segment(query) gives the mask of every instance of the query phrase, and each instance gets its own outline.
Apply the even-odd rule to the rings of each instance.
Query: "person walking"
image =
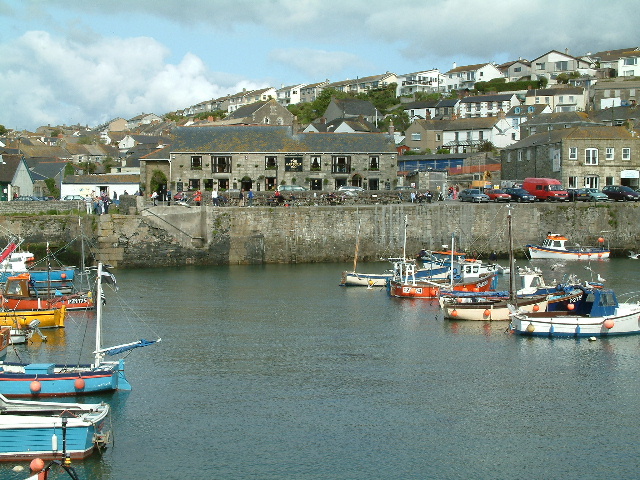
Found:
[[[217,207],[220,205],[219,200],[218,190],[216,189],[215,188],[212,192],[212,205]]]
[[[239,193],[239,206],[244,207],[245,205],[245,198],[244,189],[241,189]]]
[[[153,191],[155,192],[152,192],[151,197],[153,204],[153,206],[157,206],[157,195],[158,197],[157,191]]]
[[[247,193],[248,205],[250,207],[252,207],[253,204],[254,194],[253,190],[250,188]]]

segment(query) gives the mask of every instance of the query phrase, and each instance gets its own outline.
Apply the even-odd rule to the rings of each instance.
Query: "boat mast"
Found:
[[[356,273],[357,264],[357,260],[359,251],[359,236],[360,230],[361,220],[359,219],[357,230],[356,243],[354,257],[353,269],[353,273]]]
[[[508,234],[509,238],[509,302],[515,306],[517,302],[516,290],[515,288],[516,274],[515,269],[514,250],[513,245],[512,222],[511,208],[509,205],[507,208]]]
[[[101,348],[101,331],[102,301],[102,288],[101,284],[102,278],[102,263],[98,262],[97,272],[95,301],[96,309],[96,331],[95,362],[96,369],[101,364],[103,353],[100,352]]]
[[[456,234],[452,233],[451,238],[451,253],[450,274],[450,279],[451,289],[453,289],[454,281],[454,272],[455,242],[455,235]]]
[[[407,233],[408,217],[409,216],[405,215],[404,230],[403,250],[403,260],[406,261],[406,247]]]

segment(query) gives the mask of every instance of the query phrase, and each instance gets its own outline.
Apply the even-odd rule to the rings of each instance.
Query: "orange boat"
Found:
[[[4,310],[21,311],[34,311],[59,309],[64,306],[68,310],[79,310],[92,309],[95,307],[92,292],[75,293],[54,295],[50,296],[39,296],[31,281],[31,277],[29,273],[24,273],[8,277],[5,285],[4,292],[1,296],[2,300],[2,307]]]

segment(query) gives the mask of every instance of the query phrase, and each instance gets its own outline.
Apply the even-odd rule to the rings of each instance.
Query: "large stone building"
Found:
[[[160,187],[175,191],[246,189],[252,188],[257,191],[274,189],[279,185],[299,185],[315,190],[334,190],[343,185],[358,185],[370,190],[391,188],[397,176],[397,164],[395,144],[391,135],[379,133],[294,133],[292,127],[280,126],[226,126],[222,127],[181,127],[174,130],[169,159],[148,159],[141,162],[142,183],[148,192],[154,177],[157,185],[158,179],[164,177],[166,184]]]
[[[529,136],[505,148],[502,153],[502,181],[520,182],[527,177],[542,177],[559,179],[566,188],[576,188],[587,187],[600,189],[606,185],[621,184],[636,188],[640,187],[640,139],[634,132],[624,127],[591,126],[554,130]]]

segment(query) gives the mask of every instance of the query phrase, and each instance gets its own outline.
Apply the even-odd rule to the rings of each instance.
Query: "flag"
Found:
[[[104,269],[102,271],[102,276],[101,281],[107,284],[112,285],[117,291],[117,284],[115,276],[110,272]]]

